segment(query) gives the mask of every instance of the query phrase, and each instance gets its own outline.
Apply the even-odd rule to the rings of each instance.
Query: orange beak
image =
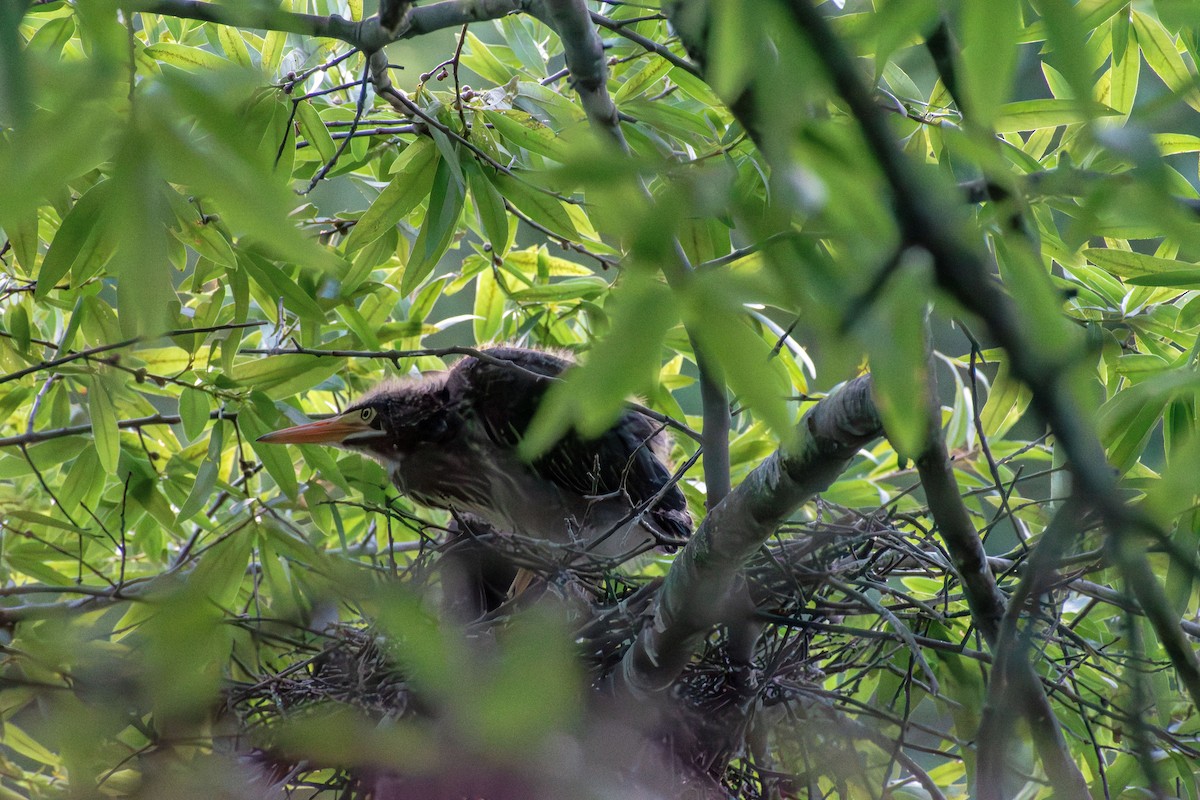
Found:
[[[257,441],[265,443],[338,445],[354,435],[361,437],[368,434],[381,435],[381,431],[355,419],[346,419],[345,415],[329,419],[300,425],[272,432],[259,437]]]

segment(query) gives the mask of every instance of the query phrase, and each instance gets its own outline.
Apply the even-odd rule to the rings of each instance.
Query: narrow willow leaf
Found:
[[[192,388],[185,388],[181,393],[179,403],[180,415],[184,431],[189,440],[195,440],[201,435],[208,423],[211,409],[210,398],[206,392]]]
[[[269,31],[264,38],[261,54],[261,63],[264,70],[268,75],[274,75],[278,72],[282,58],[283,50],[286,43],[287,33],[280,31]]]
[[[1018,0],[996,0],[995,2],[967,3],[961,7],[960,22],[962,34],[962,47],[959,53],[967,110],[976,122],[986,127],[990,126],[998,110],[1010,95],[1018,52],[1016,42],[1021,18]]]
[[[464,156],[462,167],[466,175],[476,211],[480,219],[481,225],[491,244],[493,253],[504,256],[509,241],[509,220],[502,196],[484,174],[482,169],[472,156]]]
[[[502,63],[494,54],[489,47],[473,34],[468,32],[466,43],[461,59],[462,64],[480,76],[498,86],[502,86],[513,77],[513,71]]]
[[[555,133],[538,120],[525,112],[515,110],[504,112],[486,110],[482,113],[503,140],[517,147],[561,163],[568,159],[568,150],[565,144],[559,140]]]
[[[105,473],[112,475],[116,473],[120,450],[119,430],[115,407],[103,380],[98,376],[93,376],[89,382],[88,397],[89,414],[95,448],[101,466]]]
[[[1166,280],[1174,274],[1183,278],[1185,282],[1190,282],[1200,268],[1194,264],[1128,251],[1105,248],[1085,248],[1082,253],[1087,259],[1110,274],[1127,279],[1137,279],[1141,278],[1152,280],[1159,278]],[[1179,285],[1172,283],[1151,283],[1145,285]]]
[[[203,508],[210,498],[218,478],[223,442],[224,426],[218,422],[212,429],[207,455],[197,471],[195,479],[189,494],[177,514],[177,518],[181,521],[187,520]]]
[[[1084,122],[1088,117],[1075,100],[1045,99],[1010,102],[1002,105],[992,127],[999,133],[1012,133],[1037,130]],[[1115,113],[1112,109],[1101,107],[1098,113],[1111,115]]]
[[[430,196],[429,207],[412,251],[411,257],[403,272],[400,289],[402,294],[408,295],[430,274],[448,247],[455,233],[465,200],[465,187],[453,178],[452,169],[444,158],[438,161]]]
[[[321,117],[311,101],[303,100],[296,103],[297,119],[302,134],[308,142],[318,153],[322,162],[328,162],[334,157],[337,147]]]
[[[1159,21],[1148,15],[1135,10],[1131,16],[1139,47],[1147,64],[1170,89],[1178,94],[1193,109],[1200,110],[1200,92],[1195,85],[1196,77],[1189,69],[1179,52],[1172,38]]]
[[[290,498],[295,499],[300,493],[291,458],[286,447],[258,442],[258,438],[270,430],[255,410],[247,404],[240,409],[238,415],[238,425],[242,432],[244,438],[248,440],[264,467],[281,490]]]
[[[46,297],[60,279],[70,271],[77,261],[88,261],[94,270],[103,266],[115,251],[115,238],[104,223],[102,214],[113,195],[114,183],[110,180],[104,180],[96,184],[79,198],[63,220],[50,245],[42,264],[34,297],[38,300]]]
[[[216,32],[222,48],[227,58],[242,67],[251,68],[253,64],[247,47],[240,31],[236,27],[225,25],[216,25]]]
[[[227,69],[232,66],[232,62],[213,53],[199,48],[171,42],[161,42],[145,48],[144,53],[157,61],[188,70],[220,70]]]
[[[510,252],[505,258],[505,265],[516,268],[526,275],[534,275],[544,268],[546,276],[560,276],[585,277],[594,275],[593,271],[582,265],[569,260],[550,255],[544,245],[539,247]]]
[[[474,312],[475,318],[473,322],[475,340],[479,342],[493,341],[502,326],[505,296],[492,269],[486,269],[479,273],[476,282],[476,293],[474,303]]]
[[[500,194],[525,214],[557,235],[571,240],[580,234],[570,216],[559,199],[535,188],[520,180],[503,175],[497,175],[495,181]]]
[[[285,397],[293,395],[317,385],[344,367],[346,360],[337,358],[318,358],[306,355],[293,355],[292,354],[253,359],[234,366],[230,374],[231,378],[241,384],[264,392],[272,397]]]
[[[428,196],[440,161],[436,147],[431,140],[422,138],[407,147],[392,167],[393,177],[387,187],[383,189],[354,227],[345,245],[346,252],[351,253],[382,235],[388,228],[393,227]]]
[[[654,58],[622,83],[612,98],[618,105],[638,97],[657,85],[673,68],[674,64],[662,58]]]

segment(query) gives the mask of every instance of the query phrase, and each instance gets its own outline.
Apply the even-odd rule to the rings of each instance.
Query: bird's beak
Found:
[[[330,419],[300,425],[272,432],[259,437],[257,441],[265,443],[338,445],[355,436],[361,437],[365,434],[380,435],[381,431],[355,419],[346,419],[344,415]]]

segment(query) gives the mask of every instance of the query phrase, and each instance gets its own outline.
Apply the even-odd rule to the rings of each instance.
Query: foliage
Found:
[[[436,617],[436,543],[450,519],[399,496],[378,464],[318,447],[277,448],[254,441],[270,429],[338,409],[380,378],[442,368],[463,347],[509,340],[578,352],[586,366],[553,394],[531,448],[568,429],[603,431],[632,395],[694,430],[713,426],[701,413],[698,363],[736,398],[727,465],[697,462],[682,479],[695,517],[705,513],[705,469],[728,469],[735,485],[779,445],[792,445],[799,414],[869,361],[888,438],[867,448],[817,501],[798,511],[774,544],[799,574],[820,563],[833,578],[771,589],[759,659],[763,735],[717,776],[736,792],[862,795],[970,792],[991,661],[914,470],[928,436],[927,374],[934,364],[954,479],[1005,595],[1013,593],[1051,519],[1089,469],[1042,421],[1069,398],[1072,425],[1101,442],[1120,492],[1082,500],[1093,511],[1116,499],[1151,531],[1118,538],[1104,513],[1078,515],[1082,531],[1020,619],[1071,757],[1094,795],[1199,794],[1200,719],[1175,670],[1184,664],[1140,613],[1122,547],[1136,548],[1195,650],[1200,283],[1200,229],[1194,217],[1200,137],[1196,23],[1186,3],[1109,0],[961,3],[952,14],[931,0],[835,3],[821,7],[888,115],[888,129],[935,208],[909,208],[823,55],[782,2],[595,4],[626,151],[585,112],[545,14],[500,12],[437,43],[415,27],[387,51],[427,56],[423,69],[391,72],[391,94],[350,45],[281,24],[272,29],[188,19],[184,3],[52,0],[0,9],[0,618],[5,630],[0,692],[0,796],[212,796],[213,785],[245,797],[297,774],[231,757],[246,751],[225,699],[253,697],[263,718],[288,709],[254,690],[349,642],[407,680],[429,714],[378,724],[379,712],[300,716],[271,742],[315,763],[314,784],[343,766],[435,776],[476,761],[521,785],[579,792],[537,766],[569,746],[590,747],[584,789],[609,795],[628,751],[598,720],[570,645],[583,612],[539,609],[483,636]],[[919,209],[994,259],[1023,348],[946,283],[919,232]],[[1051,794],[1024,732],[1010,755],[1025,773],[1004,791]],[[281,11],[364,20],[362,0],[284,0]],[[609,582],[609,601],[670,568],[662,554]],[[713,688],[716,653],[729,644],[717,633],[687,680]],[[950,67],[927,44],[944,19]],[[1040,374],[1058,380],[1055,400],[1030,391]],[[679,434],[673,457],[683,464],[699,445]]]

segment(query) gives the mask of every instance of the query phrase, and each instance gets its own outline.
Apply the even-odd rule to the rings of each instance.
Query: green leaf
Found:
[[[60,279],[78,263],[87,263],[92,271],[102,267],[111,257],[115,251],[115,237],[103,221],[103,212],[113,196],[114,183],[110,180],[103,180],[96,184],[79,198],[63,220],[51,243],[40,270],[34,297],[38,300],[44,299]]]
[[[1173,281],[1179,278],[1185,284],[1194,281],[1200,266],[1175,260],[1128,251],[1105,248],[1086,248],[1082,252],[1087,259],[1110,274],[1126,279],[1131,283],[1146,281],[1143,285],[1182,285]]]
[[[1196,76],[1190,70],[1180,54],[1172,38],[1159,21],[1144,13],[1134,10],[1132,14],[1132,20],[1139,47],[1147,64],[1169,88],[1194,109],[1200,110],[1200,90],[1195,86]]]
[[[346,360],[338,358],[327,358],[291,354],[258,358],[235,365],[230,376],[240,384],[262,391],[272,397],[288,397],[317,385],[344,367]]]
[[[593,271],[582,265],[569,260],[550,255],[544,245],[535,248],[533,247],[511,252],[504,258],[506,266],[514,267],[526,275],[531,276],[537,275],[543,268],[547,276],[589,277],[593,275]]]
[[[481,224],[495,254],[504,256],[508,246],[510,229],[507,209],[504,205],[504,200],[473,157],[464,157],[462,165]]]
[[[930,396],[929,366],[925,332],[927,311],[924,302],[916,299],[932,297],[934,291],[924,264],[905,263],[895,270],[886,294],[874,303],[863,328],[869,350],[876,403],[888,438],[899,457],[911,460],[917,458],[929,436],[930,414],[934,400]]]
[[[177,513],[177,518],[181,521],[189,519],[203,508],[210,498],[218,478],[223,442],[224,427],[219,421],[212,429],[207,455],[197,471],[194,483],[187,498]]]
[[[1020,420],[1031,399],[1031,392],[1023,383],[1013,378],[1006,362],[1002,362],[996,375],[991,384],[981,415],[981,421],[984,432],[989,438],[998,438],[1004,436],[1010,428]]]
[[[337,147],[321,117],[311,101],[307,100],[296,101],[297,120],[301,132],[310,145],[317,151],[322,162],[329,162],[335,156]]]
[[[570,278],[552,284],[540,284],[511,291],[512,299],[524,302],[564,302],[573,300],[594,298],[608,290],[609,286],[607,281],[597,276]]]
[[[525,112],[515,110],[503,112],[484,110],[483,115],[505,141],[515,145],[520,148],[563,164],[568,158],[568,148],[558,138],[555,133],[538,120]]]
[[[238,65],[245,68],[251,68],[253,64],[250,54],[240,31],[232,26],[224,25],[216,25],[216,32],[222,48],[227,58]]]
[[[440,161],[436,147],[430,139],[421,138],[405,149],[392,167],[393,179],[380,193],[354,227],[345,245],[346,252],[351,253],[376,239],[414,209],[429,195]]]
[[[258,438],[271,430],[250,404],[242,406],[238,413],[238,425],[244,437],[250,444],[268,473],[283,492],[293,500],[298,497],[299,489],[292,461],[287,446],[257,442]]]
[[[324,311],[308,292],[303,289],[277,266],[268,260],[253,253],[243,252],[240,263],[254,281],[273,295],[282,298],[287,309],[306,319],[319,323],[325,319]]]
[[[473,312],[475,316],[473,323],[475,340],[479,342],[492,341],[499,333],[503,320],[505,296],[492,269],[483,269],[476,278],[476,290]]]
[[[120,442],[118,424],[115,407],[104,381],[97,375],[93,375],[88,384],[88,403],[90,420],[95,448],[102,468],[109,475],[115,475],[120,452]]]
[[[521,211],[539,224],[544,226],[557,235],[570,240],[579,236],[579,232],[561,200],[518,179],[504,175],[496,175],[495,182],[500,194]]]
[[[601,434],[617,419],[630,395],[648,391],[655,386],[661,364],[662,343],[666,332],[679,321],[676,301],[667,287],[643,274],[632,271],[610,302],[611,333],[593,343],[585,367],[569,372],[566,380],[551,386],[521,445],[521,453],[529,459],[545,451],[574,425],[585,436]]]
[[[515,72],[502,63],[494,54],[491,49],[472,33],[468,32],[465,46],[461,59],[462,64],[480,76],[498,86],[506,84]]]
[[[627,101],[638,97],[657,85],[675,66],[664,58],[653,58],[635,73],[626,78],[613,96],[613,102],[619,105]]]
[[[195,440],[200,436],[209,422],[210,409],[210,398],[207,392],[192,388],[184,388],[181,393],[179,403],[179,409],[184,431],[189,440]]]
[[[977,124],[988,127],[1010,93],[1018,52],[1016,41],[1021,19],[1020,5],[1016,0],[996,0],[992,2],[967,3],[962,6],[959,21],[962,31],[962,47],[960,51],[962,82],[969,113]]]
[[[442,158],[438,163],[430,195],[428,210],[413,248],[409,263],[405,267],[401,281],[400,292],[405,295],[411,293],[432,271],[448,247],[456,231],[465,200],[465,187],[453,178],[451,166]]]
[[[1089,118],[1077,101],[1058,99],[1041,99],[1011,102],[1001,106],[993,126],[997,133],[1012,133],[1037,130],[1084,122]],[[1102,114],[1115,114],[1114,110],[1102,107],[1098,112]]]
[[[213,53],[198,48],[171,42],[162,42],[147,46],[143,52],[146,56],[161,62],[190,71],[203,70],[227,70],[233,66],[232,62]]]

